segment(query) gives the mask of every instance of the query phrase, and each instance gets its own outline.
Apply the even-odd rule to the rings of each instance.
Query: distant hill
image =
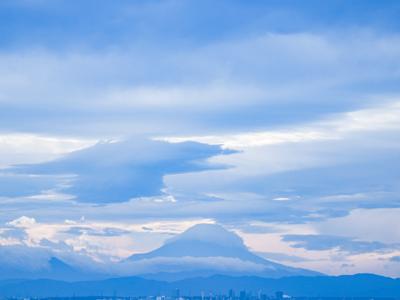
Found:
[[[199,295],[203,292],[222,293],[228,293],[229,289],[234,289],[237,293],[242,290],[254,293],[262,292],[271,295],[276,291],[280,290],[291,296],[328,297],[400,297],[400,279],[395,279],[369,274],[358,274],[348,276],[288,277],[276,279],[250,276],[240,277],[234,277],[218,275],[204,278],[194,278],[171,282],[165,282],[134,277],[119,278],[97,281],[73,282],[67,282],[51,280],[14,280],[0,281],[0,297],[54,297],[87,296],[110,296],[170,295],[178,288],[182,295]]]

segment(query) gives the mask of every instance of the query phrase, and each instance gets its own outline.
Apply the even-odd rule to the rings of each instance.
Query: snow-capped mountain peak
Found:
[[[239,236],[234,233],[227,230],[220,225],[216,224],[209,224],[198,224],[191,227],[185,231],[181,234],[167,240],[166,244],[185,241],[190,242],[202,242],[217,245],[222,245],[226,247],[245,248],[243,241]]]
[[[131,273],[133,269],[136,274],[175,273],[184,273],[192,276],[207,273],[207,275],[216,274],[257,275],[269,277],[277,277],[295,275],[319,275],[315,272],[287,266],[267,260],[256,255],[248,250],[240,236],[232,232],[217,224],[198,224],[188,229],[182,233],[168,240],[164,245],[159,248],[149,252],[140,254],[134,254],[121,263],[121,267]]]

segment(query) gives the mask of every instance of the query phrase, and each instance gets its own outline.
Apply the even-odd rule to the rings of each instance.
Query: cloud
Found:
[[[64,154],[85,148],[94,144],[94,140],[75,139],[62,137],[62,138],[43,136],[32,134],[0,134],[0,168],[5,168],[14,165],[19,164],[38,163],[51,160],[59,157]]]
[[[124,229],[108,227],[99,229],[95,229],[90,227],[80,226],[74,226],[76,227],[71,227],[67,230],[64,232],[67,234],[78,235],[78,236],[83,234],[87,235],[100,236],[118,236],[125,235],[131,233],[131,231],[125,230]]]
[[[388,84],[392,95],[398,91],[389,83],[398,78],[397,65],[400,41],[396,35],[346,31],[339,34],[306,32],[272,32],[265,30],[251,35],[232,36],[226,39],[182,46],[178,54],[174,48],[160,49],[160,44],[141,47],[135,44],[124,47],[85,49],[75,48],[62,51],[44,47],[0,52],[0,87],[2,91],[0,102],[4,110],[0,115],[0,124],[4,132],[32,132],[58,136],[62,135],[110,138],[117,136],[144,133],[151,135],[204,135],[261,130],[265,128],[310,121],[324,116],[328,113],[338,113],[366,106],[378,102],[374,96],[388,95]]]
[[[179,138],[171,142],[190,140],[197,140],[206,143],[217,144],[239,150],[240,152],[225,156],[216,156],[210,159],[214,162],[230,165],[231,169],[211,170],[194,174],[165,176],[166,185],[187,194],[200,193],[214,196],[217,200],[209,206],[223,205],[222,199],[230,201],[225,216],[229,220],[229,212],[237,208],[241,208],[241,217],[257,220],[260,216],[269,221],[278,220],[290,222],[302,222],[344,216],[358,208],[394,208],[400,205],[397,194],[400,189],[398,182],[399,177],[392,167],[397,164],[400,146],[396,138],[400,131],[398,101],[359,110],[332,115],[322,120],[293,127],[287,126],[284,131],[278,129],[263,133],[250,133],[245,134]],[[310,139],[298,132],[319,132],[316,136]],[[255,209],[251,212],[242,207],[242,201]],[[271,202],[275,199],[283,199],[286,201],[277,201]],[[232,219],[238,218],[232,215]]]
[[[267,259],[270,259],[279,262],[304,262],[309,260],[310,259],[294,255],[290,255],[282,253],[268,252],[258,252],[257,254]]]
[[[297,248],[303,248],[309,250],[319,251],[324,250],[332,250],[336,249],[340,252],[346,252],[350,254],[357,254],[375,252],[383,252],[392,251],[396,249],[400,249],[400,244],[385,244],[380,242],[372,241],[358,241],[360,240],[345,237],[324,235],[284,235],[282,240],[290,243],[292,247]]]
[[[14,196],[34,196],[40,194],[45,190],[53,190],[73,195],[78,201],[98,203],[120,202],[127,201],[132,198],[161,195],[164,187],[163,178],[166,174],[192,172],[215,168],[219,168],[223,166],[207,164],[206,159],[214,155],[224,153],[218,146],[212,146],[191,142],[176,144],[140,139],[132,139],[127,141],[99,143],[89,148],[74,152],[59,159],[47,163],[16,166],[8,169],[7,173],[2,175],[3,181],[7,179],[10,192]],[[28,188],[24,189],[19,185],[12,185],[12,179],[22,177]]]
[[[314,224],[314,226],[317,232],[322,232],[329,235],[338,235],[352,237],[356,236],[361,240],[370,240],[379,241],[388,244],[397,243],[400,239],[400,232],[394,231],[388,231],[387,228],[395,228],[397,225],[400,212],[400,208],[398,207],[378,208],[374,208],[354,209],[347,215],[342,217],[322,220]],[[337,205],[342,205],[338,203]]]
[[[11,29],[3,30],[4,38],[2,48],[17,47],[25,47],[33,44],[58,49],[69,49],[77,44],[92,48],[103,48],[128,45],[138,40],[147,45],[157,45],[164,48],[209,43],[213,41],[239,36],[257,34],[264,31],[281,32],[305,32],[326,31],[333,28],[339,30],[344,28],[373,28],[379,32],[396,31],[398,24],[396,16],[397,2],[374,3],[365,3],[361,6],[353,2],[337,2],[321,3],[315,0],[309,3],[295,4],[288,2],[265,1],[248,3],[242,0],[233,2],[225,0],[216,2],[208,0],[202,1],[157,1],[147,2],[126,0],[111,4],[107,1],[101,1],[82,3],[79,8],[68,1],[26,0],[1,2],[1,9],[11,16],[18,15],[24,16],[24,23],[18,18],[4,18],[2,25],[8,24]],[[72,15],[77,22],[69,22]]]
[[[25,230],[24,230],[20,228],[2,228],[0,231],[0,246],[7,245],[14,245],[22,243],[20,242],[26,240],[27,240],[28,236]]]
[[[33,218],[28,217],[24,216],[21,217],[12,221],[8,222],[8,225],[10,225],[14,227],[21,228],[29,228],[35,225],[36,224],[36,220]]]
[[[0,264],[4,267],[17,267],[28,270],[32,271],[40,269],[46,266],[50,257],[51,257],[51,253],[46,249],[35,247],[28,247],[24,245],[14,245],[10,246],[0,246]]]
[[[116,267],[115,271],[121,274],[133,274],[163,272],[170,272],[171,269],[177,272],[189,272],[194,269],[199,270],[209,271],[210,269],[222,272],[260,272],[265,270],[266,266],[247,261],[241,260],[237,258],[217,257],[187,257],[182,257],[177,258],[165,257],[160,257],[148,259],[144,259],[137,262],[126,262]]]
[[[231,135],[210,136],[176,137],[166,137],[161,139],[171,142],[175,142],[194,141],[209,144],[221,145],[225,148],[230,149],[245,149],[247,148],[281,144],[300,143],[329,140],[338,140],[346,138],[350,135],[366,132],[371,132],[392,131],[396,132],[400,130],[400,122],[398,117],[400,114],[400,102],[396,100],[381,106],[380,106],[342,113],[332,117],[309,124],[301,124],[302,129],[294,128],[287,129],[283,131],[278,130],[263,132],[254,132]]]
[[[400,262],[400,256],[394,256],[390,258],[390,261],[393,262]]]

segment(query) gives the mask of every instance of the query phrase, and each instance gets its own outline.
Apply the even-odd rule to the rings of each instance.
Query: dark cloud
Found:
[[[220,146],[214,146],[191,142],[171,144],[169,143],[138,138],[123,142],[101,143],[87,149],[74,152],[60,159],[46,163],[33,165],[17,166],[8,170],[8,173],[0,178],[0,186],[7,184],[6,196],[29,196],[39,194],[43,191],[44,187],[48,189],[55,189],[75,196],[78,201],[97,203],[124,202],[132,198],[163,195],[162,190],[164,186],[163,179],[166,174],[172,174],[198,171],[223,167],[219,165],[212,165],[206,162],[207,157],[230,152],[221,150]],[[13,177],[23,177],[25,184],[21,185],[17,182],[13,183]]]
[[[108,228],[96,229],[91,227],[79,226],[74,226],[64,232],[68,234],[77,235],[86,234],[94,236],[119,236],[131,233],[131,231],[125,230],[119,228],[115,228],[109,227]]]

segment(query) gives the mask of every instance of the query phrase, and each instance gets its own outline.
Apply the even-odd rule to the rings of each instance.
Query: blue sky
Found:
[[[396,220],[400,217],[399,135],[400,131],[400,29],[398,1],[177,1],[106,1],[19,0],[0,2],[0,245],[47,248],[66,254],[81,253],[103,261],[116,260],[157,247],[167,238],[199,222],[217,222],[239,233],[251,249],[280,262],[333,274],[368,272],[400,277],[400,231]]]

